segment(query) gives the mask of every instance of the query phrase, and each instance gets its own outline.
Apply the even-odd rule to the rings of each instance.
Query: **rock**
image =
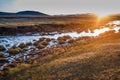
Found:
[[[30,49],[26,48],[23,48],[23,51],[28,51]]]
[[[4,57],[4,55],[1,51],[0,53],[0,58],[3,57]]]
[[[16,45],[14,45],[10,48],[17,48]]]
[[[0,51],[3,51],[7,49],[2,45],[0,45]]]
[[[17,54],[21,52],[21,48],[10,48],[8,51],[9,54],[13,54],[13,55]]]
[[[9,62],[8,59],[4,58],[0,58],[0,63],[8,63]]]
[[[45,48],[45,45],[39,44],[38,44],[37,48],[41,49]]]
[[[71,39],[67,41],[69,42],[67,43],[72,43],[76,40],[73,39]]]
[[[53,38],[51,38],[51,40],[56,40]]]
[[[23,48],[27,47],[26,46],[26,44],[24,43],[20,43],[18,47]]]
[[[50,38],[46,38],[45,40],[46,42],[50,42],[52,40]]]
[[[32,41],[37,41],[35,39]]]
[[[71,38],[68,34],[67,36],[59,37],[58,36],[57,40],[62,40],[66,41],[67,39],[71,39]]]
[[[35,57],[33,57],[29,59],[28,62],[30,63],[34,63],[34,61],[38,58]]]
[[[61,37],[57,37],[59,38],[57,39],[59,44],[64,44],[68,39],[72,39],[71,38],[70,36],[65,36]]]
[[[13,63],[11,64],[10,64],[6,67],[13,68],[17,66],[17,65]]]
[[[42,45],[48,45],[49,43],[45,41],[41,42]]]
[[[29,42],[25,44],[28,45],[28,46],[33,44],[31,43],[33,42]]]
[[[33,54],[39,54],[43,51],[39,50],[37,50],[33,52],[35,53]]]
[[[58,40],[59,45],[60,44],[64,44],[66,42],[63,40]]]
[[[47,54],[46,53],[42,53],[41,56],[46,56]]]
[[[65,39],[70,39],[72,38],[68,35],[62,37]]]
[[[28,55],[29,56],[33,56],[34,55],[34,51],[30,51]]]
[[[24,62],[23,58],[17,58],[16,61],[20,63]]]
[[[4,72],[9,70],[10,68],[6,66],[7,67],[4,67],[2,71]]]
[[[36,46],[41,42],[37,41],[36,41],[32,44]]]
[[[44,41],[45,38],[39,38],[38,42],[39,41],[40,42]]]
[[[4,74],[4,72],[2,71],[0,71],[0,75],[3,76]],[[1,77],[0,76],[0,78],[1,78]]]

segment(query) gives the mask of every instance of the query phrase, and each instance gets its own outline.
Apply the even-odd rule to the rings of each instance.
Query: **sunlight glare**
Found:
[[[115,30],[115,33],[118,33],[120,29],[120,27],[116,27],[112,28]]]
[[[98,35],[107,31],[110,31],[112,29],[108,28],[104,28],[100,29],[97,29],[93,31],[95,36],[99,36]]]

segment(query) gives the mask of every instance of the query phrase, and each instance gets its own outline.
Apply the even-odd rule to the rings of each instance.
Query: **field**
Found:
[[[97,25],[96,26],[96,21],[98,21],[98,17],[96,15],[90,14],[84,14],[82,15],[78,15],[62,16],[55,16],[39,17],[29,17],[31,18],[26,17],[28,18],[20,17],[21,18],[17,17],[9,18],[8,16],[7,18],[5,17],[6,18],[2,17],[0,19],[0,33],[5,35],[9,35],[10,33],[13,34],[17,32],[19,33],[30,32],[52,32],[56,31],[61,32],[76,31],[80,32],[84,30],[86,30],[87,32],[89,26],[89,29],[95,29]],[[10,29],[9,30],[9,31],[6,30]],[[4,29],[4,33],[3,31]]]
[[[103,34],[106,36],[101,35],[100,37],[93,39],[88,40],[84,42],[76,42],[71,46],[66,48],[62,47],[57,49],[53,54],[48,55],[36,60],[31,64],[22,64],[15,68],[9,70],[9,75],[5,75],[7,76],[6,79],[13,80],[53,80],[93,80],[119,80],[120,78],[120,74],[119,76],[120,70],[120,61],[119,63],[120,55],[120,39],[119,37],[120,33],[114,34],[109,32],[109,35],[107,35],[108,33]]]
[[[108,31],[108,32],[103,33],[96,37],[81,37],[76,39],[72,41],[70,45],[63,45],[61,44],[56,47],[50,47],[49,49],[45,49],[42,53],[51,53],[49,54],[43,54],[42,57],[36,59],[32,58],[29,61],[29,63],[24,62],[19,65],[16,66],[18,67],[11,66],[15,68],[5,67],[4,71],[0,71],[0,80],[120,80],[120,30],[117,34],[112,31]],[[68,17],[63,16],[62,18],[61,15],[59,19],[59,17],[46,18],[42,19],[30,19],[26,20],[16,19],[16,18],[11,20],[7,19],[0,21],[0,27],[4,27],[8,28],[8,26],[14,28],[12,27],[17,27],[19,33],[19,28],[22,27],[22,28],[27,27],[31,30],[32,27],[42,27],[42,29],[37,31],[37,32],[41,31],[46,32],[52,32],[57,31],[62,33],[63,32],[67,32],[74,31],[78,32],[87,31],[88,29],[92,30],[100,28],[100,25],[104,25],[101,23],[97,23],[99,22],[99,18],[95,16],[91,18],[86,18],[84,17],[82,18],[78,16],[72,16]],[[3,33],[5,34],[0,34],[3,35],[9,34],[7,33]],[[63,41],[60,39],[58,39],[58,41]],[[42,54],[40,53],[34,53],[36,54]],[[107,22],[107,20],[102,23]],[[67,37],[64,37],[63,40]],[[13,21],[15,20],[16,22]]]

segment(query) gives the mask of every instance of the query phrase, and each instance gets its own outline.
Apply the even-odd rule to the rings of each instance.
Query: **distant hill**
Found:
[[[14,13],[4,12],[0,12],[0,16],[47,16],[49,15],[36,11],[19,11],[21,12]]]
[[[3,15],[15,15],[15,13],[11,13],[5,12],[0,12],[1,17]]]
[[[48,14],[40,13],[42,12],[32,11],[22,11],[15,13],[18,15],[46,15]]]

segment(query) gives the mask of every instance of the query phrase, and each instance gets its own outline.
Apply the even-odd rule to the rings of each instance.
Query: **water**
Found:
[[[112,25],[114,24],[115,25],[120,25],[120,21],[119,20],[117,21],[112,21],[107,24]]]
[[[27,42],[31,42],[33,43],[34,41],[39,39],[40,38],[45,37],[43,38],[48,38],[55,39],[56,41],[56,42],[51,41],[47,47],[51,47],[52,46],[57,45],[57,39],[59,37],[65,36],[67,35],[73,37],[71,38],[85,37],[83,36],[94,37],[101,35],[99,34],[109,31],[115,31],[115,33],[118,33],[120,30],[120,26],[118,26],[120,23],[120,21],[115,21],[117,22],[114,21],[114,22],[107,23],[112,25],[113,24],[115,25],[109,28],[110,27],[105,27],[98,29],[94,29],[96,30],[92,31],[88,29],[88,31],[86,32],[84,31],[80,33],[75,32],[71,32],[63,33],[59,34],[58,32],[54,32],[50,33],[55,35],[46,35],[42,36],[38,34],[32,35],[33,36],[24,35],[10,36],[0,36],[0,45],[3,45],[7,50],[14,45],[18,45],[17,46],[22,42],[27,43]],[[5,67],[4,66],[10,65],[8,64],[12,64],[10,63],[15,59],[23,56],[23,57],[25,61],[28,53],[29,55],[29,51],[32,49],[29,50],[23,54],[18,54],[14,56],[7,57],[7,58],[9,61],[9,63],[5,63],[4,65],[0,67],[0,71],[1,70]],[[33,46],[28,46],[31,47],[35,47]],[[38,56],[37,54],[36,56]]]
[[[9,48],[14,45],[18,45],[22,42],[26,43],[29,42],[33,42],[34,40],[38,40],[38,39],[43,37],[47,38],[51,38],[56,39],[59,37],[65,36],[68,35],[72,37],[72,38],[85,37],[83,36],[94,37],[101,35],[99,34],[106,32],[106,31],[110,31],[114,30],[116,34],[117,33],[118,33],[120,29],[120,27],[114,27],[112,28],[107,28],[95,29],[94,31],[88,30],[88,32],[82,31],[84,32],[79,33],[75,32],[71,32],[59,34],[51,35],[39,36],[41,35],[29,36],[24,36],[26,35],[22,36],[1,36],[0,39],[0,45],[2,45],[8,49]]]

